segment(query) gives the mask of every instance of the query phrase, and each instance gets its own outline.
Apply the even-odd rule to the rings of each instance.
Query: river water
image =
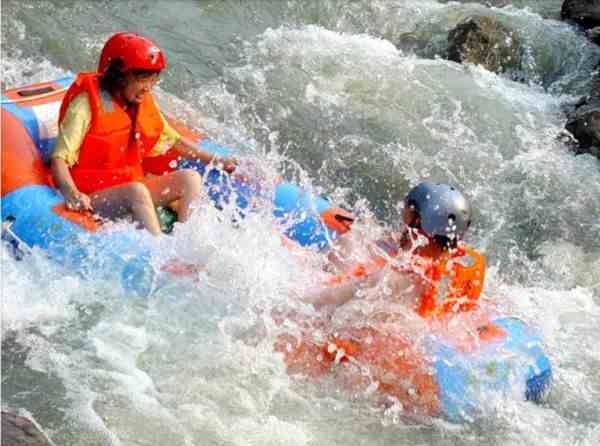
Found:
[[[257,308],[289,301],[289,290],[309,279],[281,246],[261,214],[236,225],[227,225],[219,212],[203,207],[186,226],[177,228],[169,249],[188,260],[207,261],[207,273],[196,283],[168,284],[149,300],[128,299],[113,282],[87,281],[49,261],[39,251],[18,262],[2,247],[2,406],[26,411],[45,427],[57,445],[240,445],[557,444],[595,445],[600,443],[600,347],[596,338],[600,320],[600,162],[589,155],[576,156],[556,137],[566,122],[565,109],[585,92],[600,51],[570,26],[558,21],[561,0],[482,1],[478,3],[419,0],[245,0],[94,1],[88,0],[2,1],[2,88],[8,88],[93,69],[103,42],[113,32],[130,29],[153,37],[167,53],[169,67],[157,89],[167,108],[189,124],[206,130],[214,140],[239,148],[241,156],[265,177],[283,175],[354,210],[370,210],[383,225],[393,224],[401,197],[423,177],[456,184],[471,198],[476,212],[470,242],[487,255],[490,268],[485,290],[507,311],[540,330],[554,368],[555,382],[546,402],[540,405],[513,400],[502,401],[473,423],[453,424],[437,419],[420,422],[405,419],[342,391],[334,385],[290,378],[270,339],[249,342],[243,338],[256,324]],[[524,63],[519,84],[475,66],[463,66],[443,60],[447,32],[457,23],[470,14],[492,14],[522,35]]]

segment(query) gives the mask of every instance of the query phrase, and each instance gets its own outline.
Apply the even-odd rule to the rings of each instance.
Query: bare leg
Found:
[[[183,222],[188,220],[193,202],[202,196],[203,185],[201,176],[195,171],[190,169],[186,169],[159,176],[154,176],[146,179],[143,183],[147,186],[153,201],[156,206],[164,206],[174,201],[179,200],[178,213],[178,221]]]
[[[112,219],[121,217],[131,213],[136,221],[140,222],[144,228],[154,235],[158,235],[161,233],[160,226],[155,210],[151,195],[148,189],[143,183],[137,182],[133,182],[122,185],[109,188],[91,194],[92,206],[94,211],[102,216]]]

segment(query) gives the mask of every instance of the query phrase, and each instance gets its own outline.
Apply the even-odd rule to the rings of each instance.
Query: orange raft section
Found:
[[[34,141],[32,135],[17,116],[3,106],[0,111],[1,115],[1,160],[2,164],[1,185],[1,196],[3,197],[23,187],[39,185],[54,187],[51,174],[47,165],[43,162],[38,145],[41,141]],[[5,99],[9,99],[13,112],[17,113],[21,110],[30,110],[38,107],[44,109],[59,104],[67,89],[54,82],[47,82],[19,89],[8,90],[3,97],[3,105]],[[98,230],[100,226],[91,215],[67,210],[63,203],[53,208],[53,212],[91,232]],[[44,130],[54,136],[57,131],[57,123],[51,121],[46,123],[36,123],[37,127],[47,124]],[[41,140],[39,127],[36,134]]]
[[[288,334],[281,335],[275,345],[275,351],[282,353],[289,373],[293,375],[298,374],[318,378],[334,372],[334,369],[344,369],[344,385],[348,391],[366,393],[376,382],[376,390],[381,397],[390,397],[400,402],[404,410],[429,416],[439,416],[441,412],[438,396],[438,386],[433,373],[428,371],[428,363],[420,352],[409,342],[397,336],[383,334],[370,327],[348,329],[344,334],[329,337],[326,342],[319,344],[307,337],[300,340]]]
[[[315,332],[327,333],[329,321],[322,319],[301,323],[303,333],[300,337],[287,333],[280,334],[275,342],[274,350],[282,354],[289,374],[306,376],[315,379],[329,375],[341,379],[342,387],[351,393],[367,395],[375,391],[378,401],[386,405],[396,401],[401,404],[403,412],[423,416],[436,417],[444,415],[440,397],[442,392],[429,350],[411,338],[397,333],[386,333],[370,326],[346,327],[331,334],[324,335],[324,339],[315,339]],[[502,343],[507,337],[507,330],[483,317],[479,317],[475,323],[476,329],[447,340],[460,354],[475,355],[482,346]],[[432,323],[431,331],[436,331]]]

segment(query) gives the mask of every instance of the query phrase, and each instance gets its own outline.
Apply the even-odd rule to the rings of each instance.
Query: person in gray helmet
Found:
[[[405,203],[403,219],[407,226],[421,232],[426,236],[434,240],[439,247],[455,248],[459,240],[463,238],[471,223],[471,208],[469,203],[462,193],[450,185],[423,182],[412,189],[405,198]]]
[[[403,295],[410,289],[416,291],[414,302],[416,312],[423,317],[438,316],[459,311],[468,311],[477,307],[477,301],[482,291],[485,274],[485,258],[463,242],[464,237],[471,224],[472,214],[470,203],[459,190],[449,185],[430,182],[422,182],[409,191],[404,200],[401,230],[369,243],[369,259],[357,262],[350,240],[352,231],[340,238],[340,245],[345,253],[342,257],[352,258],[352,262],[345,262],[338,257],[334,262],[336,273],[326,284],[303,295],[301,299],[316,306],[343,304],[357,295],[357,291],[375,287],[385,276],[387,289],[391,291],[390,295]]]

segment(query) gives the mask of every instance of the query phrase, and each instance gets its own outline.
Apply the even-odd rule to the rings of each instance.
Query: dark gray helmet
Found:
[[[471,206],[463,194],[453,187],[445,184],[438,184],[430,182],[423,182],[412,189],[405,199],[405,206],[416,210],[420,217],[420,229],[430,236],[443,236],[455,241],[463,238],[471,222]]]

